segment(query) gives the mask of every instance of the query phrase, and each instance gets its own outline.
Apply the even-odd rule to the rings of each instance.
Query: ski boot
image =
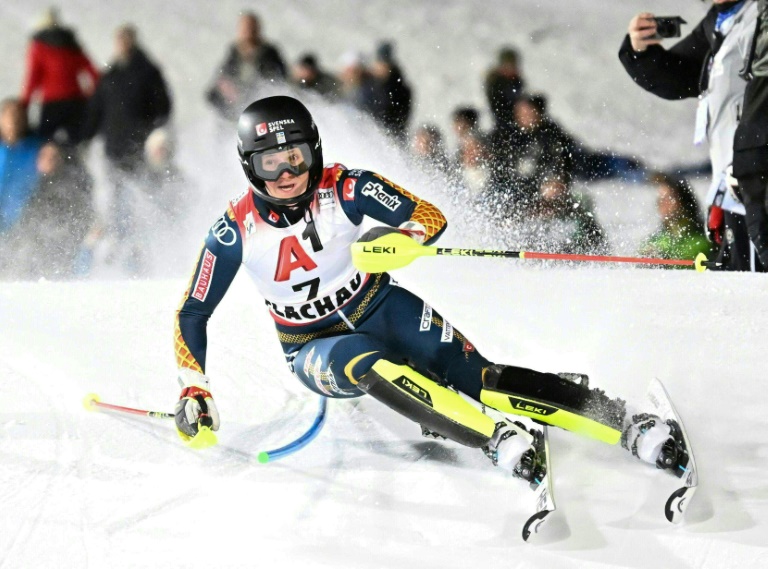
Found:
[[[544,437],[542,431],[535,429],[528,430],[521,422],[508,423],[503,421],[496,424],[496,430],[488,445],[481,448],[494,465],[511,471],[514,476],[527,481],[535,489],[546,474],[546,468],[543,460],[544,446]]]
[[[660,469],[669,470],[678,477],[682,476],[688,461],[688,456],[681,430],[676,421],[671,419],[663,422],[658,416],[646,413],[633,415],[632,420],[626,427],[622,433],[621,442],[622,447],[644,462],[654,465]]]
[[[589,379],[588,375],[579,373],[569,372],[560,372],[556,374],[560,377],[560,378],[571,382],[581,386],[581,387],[588,388],[589,384]]]

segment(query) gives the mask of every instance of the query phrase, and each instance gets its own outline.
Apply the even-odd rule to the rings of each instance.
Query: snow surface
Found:
[[[312,423],[317,401],[287,372],[269,319],[246,279],[239,277],[209,325],[209,371],[223,422],[219,446],[199,452],[183,447],[169,422],[84,411],[80,401],[94,391],[106,402],[169,411],[178,395],[171,342],[173,315],[202,233],[243,185],[229,134],[220,135],[200,95],[221,56],[241,2],[63,1],[64,20],[77,24],[82,40],[97,61],[109,60],[112,28],[127,19],[138,24],[150,53],[164,65],[176,98],[181,165],[197,187],[183,227],[152,236],[158,256],[157,278],[142,281],[118,279],[63,283],[2,282],[0,290],[0,568],[57,567],[475,567],[768,567],[768,449],[762,352],[766,335],[766,280],[758,275],[551,265],[483,259],[424,259],[394,275],[405,286],[426,298],[491,359],[544,370],[584,372],[610,393],[640,404],[648,379],[661,377],[686,419],[701,471],[701,485],[683,526],[672,526],[662,518],[663,496],[676,480],[636,462],[625,451],[554,430],[550,433],[559,511],[539,545],[522,543],[520,533],[532,492],[493,467],[479,451],[421,438],[418,427],[369,399],[330,402],[328,423],[317,439],[299,453],[271,465],[258,465],[257,452],[290,441]],[[370,52],[379,38],[392,37],[418,97],[417,118],[440,122],[458,103],[482,104],[480,77],[501,44],[514,43],[523,50],[528,81],[550,94],[553,114],[593,145],[622,148],[658,165],[696,161],[703,154],[689,145],[694,104],[663,102],[643,93],[626,78],[615,55],[630,16],[645,8],[697,22],[705,8],[697,2],[483,2],[266,2],[254,6],[264,17],[267,36],[280,43],[289,59],[314,48],[329,67],[351,45]],[[471,216],[436,181],[410,167],[406,158],[337,107],[314,105],[329,159],[379,171],[443,207],[453,225],[442,241],[446,246],[494,244],[494,233]],[[652,190],[603,183],[591,189],[616,251],[628,252],[655,226]],[[6,0],[0,4],[1,92],[9,94],[18,90],[23,62],[10,54],[22,53],[30,26],[47,0]]]

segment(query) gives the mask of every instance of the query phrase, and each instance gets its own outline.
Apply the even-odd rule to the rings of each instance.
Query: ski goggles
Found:
[[[268,150],[264,152],[256,152],[250,155],[249,162],[253,172],[259,178],[266,181],[277,181],[285,171],[297,176],[309,171],[313,164],[313,155],[309,143],[301,143],[286,146],[276,149]]]

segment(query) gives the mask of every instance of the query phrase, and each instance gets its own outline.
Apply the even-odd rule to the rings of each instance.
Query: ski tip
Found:
[[[527,542],[532,534],[538,533],[539,529],[543,524],[550,511],[548,510],[543,510],[538,512],[529,518],[525,524],[522,531],[522,539]]]
[[[90,393],[84,398],[82,402],[85,409],[89,411],[94,411],[95,407],[94,403],[101,401],[98,395],[94,393]]]
[[[665,515],[668,521],[676,524],[681,522],[684,516],[686,510],[697,487],[682,487],[675,491],[669,498],[665,506]]]

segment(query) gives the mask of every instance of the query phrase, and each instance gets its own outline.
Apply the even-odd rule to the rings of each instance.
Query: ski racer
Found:
[[[601,390],[589,389],[583,374],[554,374],[490,362],[479,353],[473,343],[422,299],[394,283],[387,273],[365,274],[353,265],[350,246],[357,241],[370,242],[403,233],[420,243],[433,243],[445,231],[447,220],[436,207],[370,170],[348,169],[337,163],[324,166],[320,135],[312,116],[302,103],[285,95],[259,99],[244,110],[238,122],[238,154],[250,187],[229,205],[210,229],[176,318],[175,345],[181,394],[175,410],[175,422],[182,438],[191,439],[203,425],[217,431],[221,422],[206,374],[206,324],[241,266],[254,281],[273,319],[290,370],[308,389],[324,397],[349,398],[367,394],[421,425],[424,435],[438,435],[484,451],[494,463],[529,481],[541,475],[541,431],[510,420],[494,420],[458,393],[506,414],[523,415],[615,444],[620,441],[640,459],[663,468],[673,468],[679,448],[669,425],[650,415],[637,415],[625,424],[625,403],[608,398]],[[367,216],[383,224],[362,234],[361,222]]]

